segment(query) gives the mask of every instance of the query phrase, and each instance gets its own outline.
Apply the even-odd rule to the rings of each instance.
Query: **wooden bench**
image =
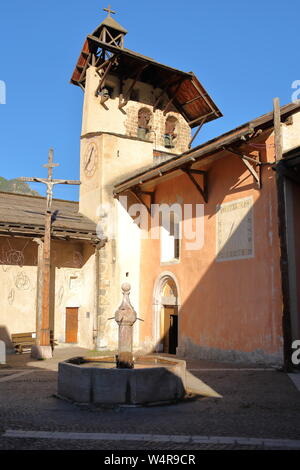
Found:
[[[11,336],[13,345],[16,353],[18,353],[22,354],[25,349],[27,350],[31,350],[31,346],[35,345],[36,343],[36,333],[34,332],[31,332],[27,333],[22,333],[12,334]],[[52,331],[50,331],[50,344],[53,352],[54,346],[58,346],[57,340],[54,339],[54,336]]]
[[[34,332],[30,332],[28,333],[22,333],[12,334],[11,337],[12,342],[16,353],[18,353],[22,354],[24,349],[31,349],[31,346],[35,344],[36,342],[36,333]]]

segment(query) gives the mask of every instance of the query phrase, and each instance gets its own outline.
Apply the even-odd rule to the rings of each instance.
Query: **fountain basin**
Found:
[[[134,369],[117,369],[115,365],[115,358],[111,357],[85,358],[75,358],[59,363],[58,378],[58,395],[78,403],[86,403],[110,405],[114,404],[123,405],[146,405],[154,403],[166,403],[176,401],[184,397],[186,393],[186,362],[182,360],[153,355],[141,357],[136,360]]]

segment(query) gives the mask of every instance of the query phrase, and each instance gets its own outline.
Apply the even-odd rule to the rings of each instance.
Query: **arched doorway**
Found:
[[[178,324],[178,313],[179,309],[178,294],[178,284],[173,273],[163,273],[159,278],[155,286],[154,293],[154,336],[156,344],[156,351],[172,354],[176,354],[176,350],[178,345],[178,335],[179,331]]]

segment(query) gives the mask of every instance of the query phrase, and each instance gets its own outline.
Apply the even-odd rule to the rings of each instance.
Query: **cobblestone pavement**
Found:
[[[165,450],[240,449],[250,449],[273,448],[259,445],[244,445],[233,443],[216,444],[208,443],[151,442],[151,436],[147,441],[131,441],[122,439],[122,435],[131,434],[186,436],[233,436],[266,439],[281,439],[285,449],[284,440],[296,440],[300,442],[300,393],[287,375],[283,372],[243,366],[211,363],[203,361],[189,361],[188,366],[194,375],[198,377],[224,397],[220,399],[212,398],[203,398],[172,405],[132,408],[90,408],[86,406],[78,406],[55,397],[57,382],[57,365],[60,360],[78,355],[84,355],[86,351],[78,349],[56,349],[54,359],[47,361],[33,361],[28,354],[8,356],[8,367],[0,368],[0,449],[43,449]],[[82,440],[2,437],[7,430],[95,433],[120,433],[120,440]]]

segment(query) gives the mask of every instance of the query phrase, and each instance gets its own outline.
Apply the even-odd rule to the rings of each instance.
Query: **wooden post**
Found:
[[[38,245],[37,249],[38,253],[37,258],[37,284],[36,307],[36,344],[40,346],[41,318],[42,320],[42,303],[43,281],[43,273],[42,269],[43,267],[43,242],[40,238],[36,238],[32,240]]]
[[[274,98],[273,102],[274,112],[274,133],[275,153],[275,157],[276,161],[278,161],[282,159],[282,143],[281,122],[281,118],[280,105],[279,98]]]
[[[45,227],[44,244],[43,255],[42,274],[43,278],[42,291],[42,317],[41,321],[40,344],[42,346],[50,346],[50,280],[51,258],[51,211],[47,209],[45,216]]]
[[[52,351],[50,343],[50,312],[51,269],[51,230],[52,214],[51,209],[53,193],[53,187],[57,184],[64,184],[79,185],[81,181],[73,180],[57,180],[52,178],[52,174],[53,168],[60,165],[53,163],[53,149],[50,149],[48,157],[48,163],[44,167],[48,169],[48,179],[38,178],[29,178],[25,177],[17,178],[21,181],[30,182],[39,182],[45,184],[47,187],[47,202],[45,216],[45,226],[42,261],[39,256],[38,276],[42,274],[41,292],[38,288],[38,293],[37,306],[38,310],[37,321],[37,347],[32,349],[32,354],[38,358],[47,358],[52,357]],[[41,319],[39,316],[39,309],[41,309]]]
[[[291,326],[290,289],[289,276],[289,264],[287,242],[287,231],[286,208],[286,184],[284,175],[278,170],[276,172],[277,195],[278,207],[278,225],[280,244],[280,261],[281,279],[282,301],[282,320],[283,338],[284,370],[288,372],[293,370],[293,366],[291,362],[292,349],[291,348],[292,341]],[[275,154],[275,159],[277,163],[276,167],[278,167],[278,163],[283,157],[280,108],[279,98],[274,98],[273,102],[274,108],[274,132]]]

